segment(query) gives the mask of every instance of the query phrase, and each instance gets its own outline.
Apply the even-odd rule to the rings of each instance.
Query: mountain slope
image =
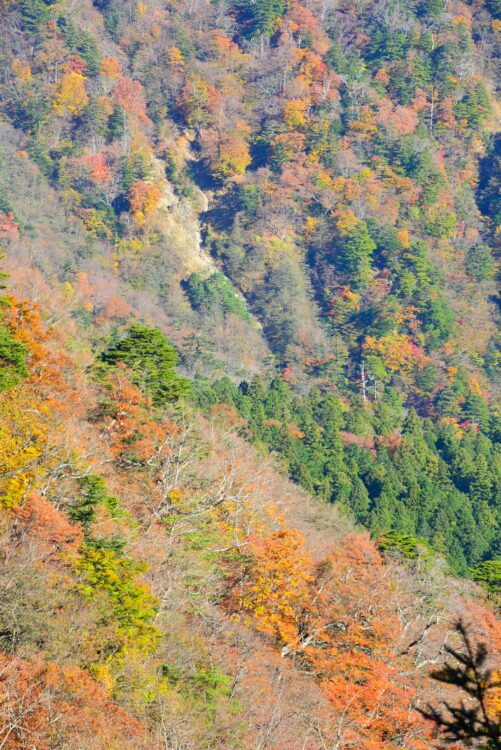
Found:
[[[205,2],[0,0],[0,243],[2,254],[0,317],[0,581],[0,746],[6,748],[225,748],[423,750],[439,743],[436,727],[419,712],[426,703],[459,702],[461,693],[431,676],[463,642],[454,624],[461,618],[475,646],[486,645],[488,666],[498,670],[501,489],[497,267],[499,244],[499,109],[496,99],[501,21],[496,2],[275,0]],[[493,727],[498,720],[499,696],[493,687],[485,704]]]

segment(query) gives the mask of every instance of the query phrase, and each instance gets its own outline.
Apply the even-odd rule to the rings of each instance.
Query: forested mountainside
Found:
[[[501,437],[498,266],[501,225],[499,105],[496,99],[501,25],[500,0],[143,0],[0,0],[0,750],[213,750],[423,750],[444,745],[500,750]]]

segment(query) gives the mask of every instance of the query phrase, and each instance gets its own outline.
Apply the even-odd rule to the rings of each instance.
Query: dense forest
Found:
[[[501,229],[501,146],[498,93],[501,8],[496,0],[0,0],[0,750],[427,750],[438,747],[501,748],[501,410],[498,270]]]

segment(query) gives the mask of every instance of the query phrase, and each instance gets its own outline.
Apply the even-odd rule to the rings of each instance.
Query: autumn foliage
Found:
[[[128,748],[152,747],[147,731],[143,725],[129,716],[114,703],[103,689],[78,667],[60,667],[51,663],[47,664],[40,658],[31,663],[15,659],[2,654],[0,658],[0,691],[2,707],[2,721],[0,729],[0,739],[6,748],[20,750],[35,738],[39,750],[52,750],[63,736],[67,746],[101,750],[123,747]]]
[[[497,0],[421,0],[417,2],[312,0],[73,2],[0,0],[0,263],[0,750],[433,750],[446,727],[453,750],[484,743],[470,708],[482,697],[483,725],[497,748],[501,635],[499,620],[499,415],[495,374],[499,359],[495,284],[501,221],[494,88],[500,20]],[[467,705],[450,656],[471,671],[472,663],[456,657],[467,644],[483,671]]]

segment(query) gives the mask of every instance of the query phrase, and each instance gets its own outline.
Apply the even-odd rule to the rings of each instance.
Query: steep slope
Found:
[[[0,285],[0,749],[77,750],[132,748],[287,750],[424,750],[440,743],[436,724],[421,713],[426,703],[460,705],[456,681],[437,682],[432,674],[467,644],[455,624],[461,619],[482,667],[499,674],[500,627],[501,481],[496,270],[499,238],[499,112],[495,97],[501,19],[494,0],[361,0],[357,3],[314,0],[179,2],[103,0],[0,0],[0,246],[4,249]],[[499,741],[499,687],[482,677],[485,723]],[[453,735],[458,749],[468,746],[468,733]]]
[[[316,457],[328,414],[312,413],[308,398],[294,418],[286,405],[266,409],[269,419],[302,423],[291,444],[279,439],[287,470],[310,491],[345,506],[375,533],[391,530],[429,539],[463,573],[499,555],[500,520],[499,433],[494,249],[498,240],[496,106],[493,89],[499,22],[495,5],[431,2],[338,4],[308,2],[208,4],[142,3],[133,9],[115,1],[82,4],[77,11],[67,2],[47,2],[3,4],[2,103],[4,118],[2,186],[3,235],[15,239],[15,256],[68,283],[68,311],[82,322],[104,324],[109,332],[134,314],[162,327],[180,351],[185,372],[211,381],[225,373],[238,382],[256,373],[280,376],[294,391],[285,401],[314,387],[337,396],[343,415],[336,417],[335,436],[319,451],[337,458]],[[277,438],[258,427],[253,436],[276,449]],[[222,399],[221,393],[202,396],[201,404]],[[303,439],[307,422],[317,437]],[[351,440],[343,458],[341,441]],[[223,389],[223,398],[239,399]]]
[[[117,360],[112,345],[98,362],[79,347],[69,354],[62,340],[78,341],[78,328],[69,320],[46,327],[35,304],[8,297],[2,304],[0,480],[2,530],[0,632],[2,654],[0,736],[5,748],[48,748],[173,747],[192,748],[321,748],[330,743],[356,748],[430,748],[434,742],[432,728],[416,710],[426,700],[455,699],[454,692],[443,691],[430,680],[429,669],[444,661],[444,645],[456,643],[450,625],[463,616],[472,639],[486,644],[494,666],[499,647],[499,625],[479,588],[448,577],[445,565],[426,550],[409,544],[403,557],[390,537],[377,546],[334,509],[302,494],[224,424],[238,417],[223,411],[209,421],[173,399],[181,385],[168,344],[159,349],[160,332],[138,325],[131,329],[137,355],[130,368]],[[64,304],[64,287],[51,287],[54,311]],[[118,344],[123,360],[127,349],[127,337]],[[54,312],[47,308],[42,314],[50,321]]]

